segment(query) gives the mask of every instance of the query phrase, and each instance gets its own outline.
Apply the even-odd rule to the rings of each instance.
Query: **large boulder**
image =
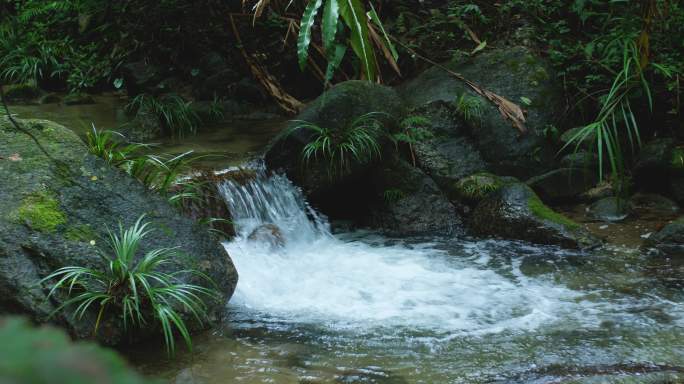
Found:
[[[530,187],[523,183],[512,182],[501,187],[489,195],[478,204],[471,217],[471,228],[476,235],[483,236],[493,236],[507,239],[528,241],[539,244],[558,245],[566,248],[581,249],[597,246],[599,242],[590,235],[580,225],[547,207],[539,198]]]
[[[295,184],[299,185],[312,203],[320,208],[324,213],[341,207],[345,201],[354,204],[365,199],[357,193],[364,194],[367,190],[366,186],[371,166],[367,164],[354,164],[349,172],[332,176],[328,173],[327,159],[320,158],[316,161],[305,163],[302,157],[302,148],[312,140],[312,131],[304,129],[291,131],[297,122],[293,121],[284,131],[290,133],[281,135],[272,142],[265,155],[266,166],[271,170],[284,172]],[[336,85],[311,103],[297,116],[296,120],[312,123],[335,132],[346,129],[354,119],[371,112],[383,113],[384,132],[377,139],[387,148],[392,147],[384,136],[392,128],[403,111],[402,103],[395,91],[391,88],[364,81],[348,81]],[[349,210],[347,206],[342,211]]]
[[[562,89],[551,73],[548,65],[537,55],[527,48],[518,46],[497,48],[483,52],[473,57],[445,64],[446,67],[462,75],[479,86],[496,93],[519,105],[526,110],[526,126],[528,130],[527,134],[522,134],[512,126],[511,122],[503,117],[495,105],[479,96],[467,85],[442,69],[437,67],[431,68],[414,79],[399,87],[399,92],[410,108],[417,108],[436,101],[455,103],[463,94],[480,99],[481,117],[472,119],[468,122],[469,132],[484,161],[490,164],[493,172],[526,179],[548,170],[552,163],[554,152],[543,137],[543,131],[549,126],[555,123],[562,105]]]
[[[399,236],[430,234],[453,234],[462,231],[462,222],[458,215],[454,206],[431,178],[419,169],[400,159],[394,158],[376,169],[371,181],[379,204],[371,212],[370,225],[392,235]]]
[[[44,322],[50,320],[50,315],[65,299],[61,296],[46,299],[48,286],[40,284],[41,279],[60,267],[69,266],[104,267],[98,250],[111,254],[106,242],[108,228],[115,229],[119,223],[128,228],[144,213],[155,230],[146,237],[141,245],[140,253],[163,247],[178,247],[180,256],[165,267],[170,272],[192,268],[207,274],[216,284],[223,297],[220,302],[210,304],[213,311],[219,314],[225,302],[231,296],[237,281],[237,273],[225,249],[207,232],[207,227],[185,218],[162,197],[149,191],[140,183],[123,172],[110,166],[101,159],[90,154],[78,137],[69,129],[45,120],[23,120],[19,123],[31,136],[19,131],[5,118],[0,118],[0,178],[4,181],[0,192],[0,312],[26,314],[35,321]],[[76,336],[87,337],[92,331],[92,316],[80,321],[59,312],[53,320],[64,325]],[[111,333],[99,332],[102,341],[115,343],[120,342],[121,330],[113,329]],[[153,332],[154,328],[147,328],[144,332]],[[194,283],[208,284],[200,279]]]
[[[664,256],[679,259],[684,258],[684,217],[681,217],[668,224],[659,231],[651,236],[645,241],[644,246],[650,248],[657,250],[657,252]]]

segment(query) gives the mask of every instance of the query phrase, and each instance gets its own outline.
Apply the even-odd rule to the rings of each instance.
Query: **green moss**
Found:
[[[97,235],[94,231],[89,225],[85,224],[86,225],[77,225],[68,227],[65,233],[65,237],[69,240],[83,242],[88,242],[95,239]]]
[[[37,192],[25,198],[18,210],[18,218],[27,223],[30,227],[42,232],[54,232],[58,226],[66,223],[66,215],[60,209],[58,201],[48,192]]]
[[[175,231],[165,224],[163,223],[158,223],[157,226],[160,231],[165,235],[171,237],[172,237],[176,236]]]
[[[548,73],[544,67],[538,66],[530,75],[530,80],[538,84],[545,81],[549,79],[550,77]]]
[[[535,195],[529,198],[528,202],[528,206],[534,215],[539,218],[544,220],[563,225],[570,229],[579,229],[580,225],[561,214],[557,213],[547,206]]]

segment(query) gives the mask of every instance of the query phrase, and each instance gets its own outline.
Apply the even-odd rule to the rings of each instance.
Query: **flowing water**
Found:
[[[589,255],[523,243],[463,238],[426,238],[390,239],[371,232],[331,233],[327,220],[309,207],[299,191],[284,176],[263,176],[245,186],[227,182],[220,186],[239,232],[234,240],[225,244],[241,276],[235,294],[226,308],[226,319],[221,327],[196,338],[194,353],[185,353],[170,361],[157,358],[162,352],[139,351],[131,357],[142,371],[179,383],[490,383],[603,382],[683,380],[684,352],[684,268],[628,249],[604,250]],[[250,239],[252,231],[267,223],[270,235],[278,226],[283,243]]]

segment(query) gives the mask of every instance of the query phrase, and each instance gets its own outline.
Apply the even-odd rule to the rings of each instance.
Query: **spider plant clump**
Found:
[[[114,131],[99,131],[94,125],[91,132],[86,133],[86,145],[91,153],[102,158],[110,164],[120,168],[141,182],[148,190],[158,193],[167,198],[169,202],[175,205],[182,205],[183,201],[197,199],[199,190],[203,187],[202,182],[198,182],[193,178],[183,177],[191,172],[191,164],[205,156],[194,156],[192,151],[185,152],[177,155],[163,155],[147,154],[143,151],[153,146],[152,144],[133,143],[127,142],[123,135]]]
[[[301,154],[305,165],[309,165],[314,161],[326,161],[329,178],[340,177],[350,173],[353,165],[363,165],[381,157],[381,147],[379,142],[383,134],[384,123],[381,119],[387,115],[379,112],[372,112],[357,117],[348,125],[340,129],[333,129],[302,120],[293,120],[294,125],[285,134],[290,134],[298,130],[305,130],[311,133],[310,141],[304,147]]]
[[[183,270],[172,272],[164,272],[162,268],[172,263],[177,254],[177,248],[160,248],[152,250],[138,258],[137,254],[140,244],[152,230],[148,228],[150,222],[144,222],[144,214],[129,228],[124,228],[120,222],[118,233],[109,232],[109,242],[110,254],[99,252],[104,265],[100,268],[91,268],[80,266],[69,266],[58,269],[43,279],[40,283],[53,282],[48,297],[52,297],[59,292],[65,292],[68,298],[52,314],[62,311],[69,311],[79,320],[92,309],[98,310],[92,335],[96,335],[104,317],[119,321],[125,332],[134,327],[139,328],[150,325],[152,320],[161,328],[169,355],[175,352],[175,337],[180,334],[188,347],[192,346],[190,334],[184,314],[193,317],[200,325],[207,319],[209,310],[206,301],[219,299],[220,295],[216,290],[184,282],[190,277],[196,277],[214,285],[209,277],[196,270]]]
[[[93,123],[91,131],[86,134],[86,145],[91,153],[103,159],[108,163],[113,165],[118,166],[126,162],[133,154],[142,149],[149,147],[149,145],[137,143],[128,143],[123,135],[115,131],[107,130],[99,131]]]

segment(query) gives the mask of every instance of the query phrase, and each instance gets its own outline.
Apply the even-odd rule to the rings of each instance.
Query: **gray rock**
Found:
[[[626,219],[629,215],[630,211],[629,202],[623,199],[616,197],[607,197],[597,201],[590,205],[588,215],[591,219],[608,222],[617,222]]]
[[[570,168],[581,169],[596,172],[598,172],[598,156],[594,153],[586,151],[581,150],[576,152],[570,153],[562,157],[560,161],[560,166],[564,168]]]
[[[273,224],[268,223],[261,225],[253,230],[248,237],[248,240],[267,244],[274,248],[281,247],[285,246],[285,239],[279,227]]]
[[[668,257],[680,258],[684,257],[684,217],[681,217],[676,220],[668,224],[658,232],[651,236],[645,241],[644,246],[647,247],[656,249],[661,254]]]
[[[378,194],[382,196],[383,203],[372,212],[370,225],[381,229],[390,234],[400,236],[422,234],[454,234],[462,231],[462,223],[453,205],[432,179],[425,174],[419,169],[402,160],[396,159],[391,162],[387,162],[377,169],[372,179]]]
[[[464,177],[488,168],[471,139],[466,136],[466,129],[463,124],[453,105],[442,101],[437,101],[412,111],[410,116],[419,116],[429,121],[429,126],[423,127],[428,137],[419,141],[413,145],[416,163],[423,171],[434,179],[443,190]]]
[[[488,196],[477,205],[471,217],[471,228],[476,236],[494,236],[506,239],[522,240],[540,244],[558,245],[567,248],[578,249],[595,247],[600,244],[598,240],[594,238],[578,224],[560,214],[555,212],[544,204],[529,186],[522,183],[511,183],[503,186]]]
[[[680,210],[678,204],[666,197],[656,194],[638,193],[630,198],[629,203],[630,208],[634,215],[642,219],[661,220],[678,214]]]
[[[0,177],[5,185],[0,190],[0,311],[27,314],[35,321],[44,322],[65,297],[46,300],[46,287],[39,284],[40,280],[58,268],[72,265],[101,268],[102,262],[97,249],[110,253],[106,244],[107,228],[115,228],[120,221],[126,228],[130,226],[144,213],[154,229],[141,245],[139,255],[156,248],[177,246],[181,256],[165,267],[168,272],[191,268],[204,272],[213,279],[223,296],[221,303],[210,304],[213,311],[220,315],[225,301],[231,296],[237,281],[237,273],[224,248],[208,233],[207,228],[182,216],[162,197],[147,191],[141,183],[89,153],[86,147],[73,132],[57,124],[43,120],[22,120],[21,125],[34,135],[51,157],[46,156],[29,136],[14,129],[6,119],[0,119]],[[64,324],[75,336],[90,337],[92,330],[92,313],[81,321],[61,313],[53,320]],[[114,328],[109,332],[99,332],[98,336],[103,342],[116,343],[121,341],[121,329]],[[150,336],[143,334],[154,332],[154,328],[145,328],[140,336]],[[195,283],[207,284],[201,279]]]
[[[137,95],[151,90],[162,80],[162,71],[157,67],[144,61],[139,61],[122,64],[121,68],[124,78],[124,85],[126,88],[129,95]]]
[[[511,122],[503,118],[498,109],[488,101],[481,99],[482,118],[468,123],[470,135],[485,161],[492,166],[491,170],[498,174],[505,174],[526,179],[547,170],[552,162],[554,154],[540,132],[548,125],[554,124],[562,104],[560,83],[555,80],[547,64],[529,49],[522,47],[506,47],[491,50],[457,63],[447,63],[446,66],[482,87],[494,92],[520,105],[527,110],[527,134],[522,135],[512,126]],[[436,66],[426,71],[414,79],[399,87],[400,94],[410,108],[417,108],[435,101],[455,102],[463,93],[475,97],[477,96],[466,84]],[[527,106],[522,102],[522,98],[529,99],[532,103]]]
[[[576,168],[560,168],[532,178],[527,181],[527,184],[533,188],[541,197],[544,201],[553,202],[566,202],[576,200],[579,196],[595,186],[598,180],[595,170],[591,170]]]

